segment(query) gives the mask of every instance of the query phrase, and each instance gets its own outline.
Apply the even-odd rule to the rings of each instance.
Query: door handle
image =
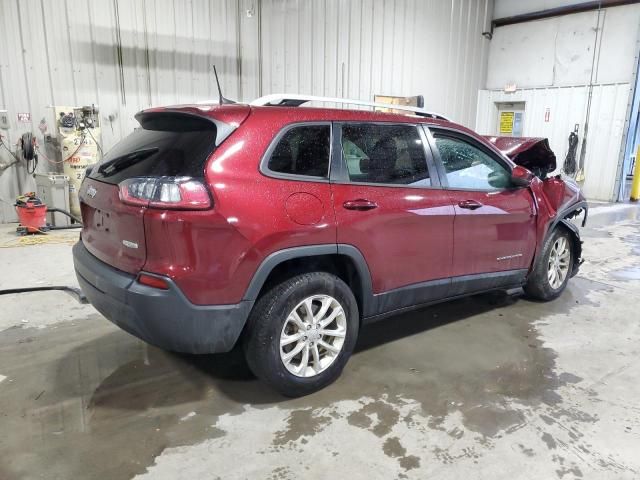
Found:
[[[472,210],[474,210],[479,208],[483,206],[483,204],[474,200],[465,200],[459,202],[458,205],[461,208]]]
[[[364,199],[354,199],[356,200],[351,200],[343,202],[343,208],[349,210],[364,211],[371,210],[377,208],[377,203]]]

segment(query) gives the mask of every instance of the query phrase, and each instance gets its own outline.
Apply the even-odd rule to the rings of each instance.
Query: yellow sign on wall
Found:
[[[512,134],[514,125],[514,112],[508,111],[500,112],[500,121],[499,132],[502,134]]]

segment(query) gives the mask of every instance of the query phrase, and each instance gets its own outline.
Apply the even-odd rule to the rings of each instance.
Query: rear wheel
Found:
[[[286,396],[302,396],[321,389],[334,381],[340,374],[352,352],[357,338],[359,323],[357,303],[349,287],[336,276],[322,272],[315,272],[294,277],[271,289],[255,305],[250,317],[244,345],[247,362],[255,375]]]
[[[573,256],[572,239],[569,233],[563,228],[557,228],[549,237],[545,243],[541,254],[537,260],[532,273],[529,278],[525,287],[525,291],[530,297],[541,300],[547,301],[557,298],[565,288],[571,275],[571,271],[573,266]]]

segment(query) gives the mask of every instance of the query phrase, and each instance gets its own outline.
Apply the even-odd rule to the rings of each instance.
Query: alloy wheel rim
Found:
[[[280,357],[283,364],[290,373],[299,377],[313,377],[323,372],[336,360],[344,345],[347,322],[345,311],[339,302],[334,298],[328,295],[313,295],[302,300],[288,315],[282,329],[279,344]]]
[[[569,244],[565,237],[558,237],[553,245],[549,256],[548,267],[548,280],[551,287],[556,290],[560,288],[564,282],[568,274],[569,270],[570,253]]]

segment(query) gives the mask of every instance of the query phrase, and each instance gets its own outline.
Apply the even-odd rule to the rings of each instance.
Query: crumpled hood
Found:
[[[556,169],[556,157],[549,145],[548,139],[544,138],[526,137],[508,137],[486,136],[484,137],[497,147],[499,150],[510,158],[513,162],[526,168],[538,176],[543,178],[549,173]]]

